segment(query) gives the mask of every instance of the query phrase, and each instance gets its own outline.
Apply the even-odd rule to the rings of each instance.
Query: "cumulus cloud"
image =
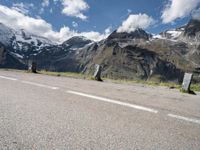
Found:
[[[127,14],[131,14],[132,12],[132,10],[131,9],[127,9]]]
[[[106,33],[104,34],[109,34],[107,35],[111,34],[112,30],[112,26],[108,26],[110,27],[106,28],[104,32]]]
[[[54,31],[51,24],[47,22],[39,17],[35,18],[31,17],[19,12],[14,9],[6,7],[7,6],[0,5],[0,22],[12,28],[17,29],[23,29],[33,34],[34,34],[45,37],[55,42],[60,43],[61,43],[70,38],[74,36],[85,36],[85,37],[95,41],[97,41],[101,40],[105,38],[109,35],[108,30],[105,31],[105,33],[101,34],[98,32],[93,31],[85,32],[80,32],[72,30],[69,27],[65,26],[60,29],[60,31]]]
[[[59,0],[53,0],[54,4],[57,4]]]
[[[87,37],[87,38],[95,41],[99,41],[104,39],[108,37],[111,33],[112,31],[112,27],[109,26],[109,27],[105,29],[104,33],[102,34],[98,32],[92,31],[88,32],[76,33],[77,36],[83,36]]]
[[[34,4],[30,3],[31,4],[25,4],[21,2],[22,3],[13,3],[12,8],[13,9],[21,13],[25,14],[29,14],[30,9],[33,8],[34,8]]]
[[[74,21],[73,20],[72,25],[75,29],[76,28],[78,27],[78,23]]]
[[[48,7],[50,3],[49,0],[43,0],[42,5],[44,7]]]
[[[54,32],[56,31],[51,30],[45,34],[45,36],[53,41],[57,41],[57,43],[61,43],[74,36],[83,36],[89,39],[94,41],[98,41],[102,40],[106,38],[111,34],[109,33],[104,31],[104,33],[102,34],[98,32],[93,31],[85,32],[78,32],[74,30],[71,30],[69,27],[65,26],[61,28],[59,32]]]
[[[99,33],[100,32],[91,31],[89,32],[87,32],[77,33],[77,36],[83,36],[87,37],[87,38],[95,41],[99,41],[104,39],[108,37],[109,35],[109,34],[104,32],[103,34]]]
[[[62,4],[64,7],[62,11],[62,13],[68,16],[80,18],[80,19],[85,20],[87,19],[87,15],[86,17],[83,13],[83,11],[85,11],[89,9],[89,5],[83,0],[62,0]]]
[[[53,8],[52,8],[48,11],[51,13],[53,13]]]
[[[196,8],[200,2],[200,0],[169,0],[169,1],[165,7],[162,13],[162,14],[161,18],[163,23],[170,23],[174,21],[179,18],[183,18],[187,16],[195,9],[196,9]]]
[[[145,14],[132,14],[126,19],[128,20],[123,21],[122,25],[117,29],[117,32],[127,32],[129,33],[134,31],[138,28],[146,29],[147,28],[153,24],[155,23],[153,22],[155,22],[153,18]]]
[[[47,23],[43,20],[41,19],[37,19],[29,17],[13,9],[11,9],[7,7],[0,5],[0,22],[11,27],[20,29],[22,28],[29,31],[35,31],[35,34],[41,34],[41,32],[46,32],[50,30],[51,29],[51,25]]]

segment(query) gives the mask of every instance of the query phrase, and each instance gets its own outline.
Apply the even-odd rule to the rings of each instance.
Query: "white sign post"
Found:
[[[96,65],[96,72],[95,70],[94,76],[95,80],[100,81],[102,81],[101,77],[101,73],[102,67],[100,65]]]
[[[182,85],[182,90],[189,92],[190,92],[190,87],[193,75],[194,74],[189,73],[185,73]]]

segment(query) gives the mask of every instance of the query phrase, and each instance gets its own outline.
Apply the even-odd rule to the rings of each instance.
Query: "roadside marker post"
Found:
[[[101,76],[102,66],[97,64],[96,66],[96,70],[94,74],[94,76],[95,80],[99,81],[103,81],[101,78]]]
[[[33,73],[37,73],[37,63],[33,61],[34,62],[29,62],[28,69],[30,71]]]
[[[189,93],[191,91],[190,88],[191,83],[193,75],[194,74],[189,73],[185,73],[182,85],[182,90],[188,92]]]

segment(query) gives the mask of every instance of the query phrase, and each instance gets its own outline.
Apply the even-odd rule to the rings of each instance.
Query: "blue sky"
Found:
[[[51,25],[51,30],[59,33],[61,28],[65,27],[69,28],[70,32],[73,36],[72,32],[79,33],[86,32],[88,33],[92,31],[101,34],[105,34],[117,29],[122,25],[122,23],[129,19],[125,24],[129,27],[135,28],[135,24],[130,25],[130,21],[135,21],[136,16],[132,16],[132,18],[128,18],[132,15],[145,14],[147,19],[151,19],[151,22],[144,22],[149,25],[145,27],[143,22],[142,25],[136,25],[139,26],[144,27],[147,31],[155,34],[167,29],[174,28],[186,24],[191,17],[191,15],[195,13],[199,13],[199,8],[200,0],[135,0],[0,0],[0,5],[4,6],[8,9],[17,11],[30,18],[40,19],[45,21],[47,24]],[[8,12],[10,14],[4,14],[3,19],[0,19],[0,23],[1,22],[5,23],[5,19],[12,13]],[[183,6],[188,4],[189,7],[186,9],[182,9]],[[6,11],[0,9],[0,15]],[[15,24],[14,20],[11,24]],[[107,32],[104,31],[107,29]]]

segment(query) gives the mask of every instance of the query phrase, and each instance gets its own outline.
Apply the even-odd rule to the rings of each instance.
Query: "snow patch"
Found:
[[[7,27],[4,25],[0,23],[0,42],[3,44],[7,45],[11,44],[11,39],[13,38],[14,34],[12,29],[8,27]]]
[[[166,39],[166,38],[158,34],[159,35],[153,35],[153,39]]]
[[[177,38],[181,35],[182,31],[180,31],[170,30],[165,33],[170,34],[173,39]]]
[[[20,58],[21,59],[25,58],[23,56],[17,53],[11,52],[12,56],[13,54],[14,56]]]

